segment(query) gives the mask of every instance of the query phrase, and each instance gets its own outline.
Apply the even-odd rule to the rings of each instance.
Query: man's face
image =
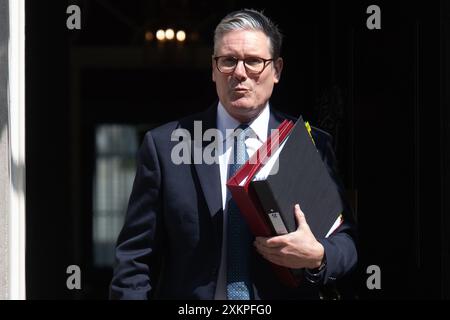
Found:
[[[243,61],[239,60],[235,70],[229,74],[223,74],[217,69],[215,59],[212,60],[212,76],[213,80],[216,84],[217,93],[221,102],[230,115],[241,122],[247,122],[257,117],[262,110],[272,94],[274,84],[279,81],[283,64],[282,58],[278,58],[275,62],[267,62],[267,66],[261,74],[247,74]],[[262,31],[242,30],[227,32],[218,42],[215,56],[228,56],[240,59],[255,57],[266,59],[273,58],[270,53],[270,40]]]

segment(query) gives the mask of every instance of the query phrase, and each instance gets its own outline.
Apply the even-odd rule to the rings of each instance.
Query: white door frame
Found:
[[[10,29],[9,50],[8,54],[9,58],[9,78],[8,89],[9,101],[8,105],[9,151],[9,193],[10,197],[9,210],[9,244],[8,248],[9,262],[9,299],[25,299],[26,295],[25,276],[25,155],[25,0],[9,0],[9,23]]]

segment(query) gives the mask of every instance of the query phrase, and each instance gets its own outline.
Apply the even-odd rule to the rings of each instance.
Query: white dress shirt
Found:
[[[226,255],[227,249],[227,192],[226,184],[228,172],[228,165],[233,145],[231,136],[234,130],[241,124],[229,114],[219,101],[217,113],[217,127],[224,139],[222,152],[219,156],[220,174],[222,196],[223,216],[223,233],[221,255],[221,262],[217,281],[217,285],[215,295],[215,300],[227,300],[227,295],[226,277],[227,259]],[[268,102],[258,117],[248,124],[257,136],[247,138],[245,142],[249,158],[258,150],[267,139],[268,129],[270,114],[270,108]],[[256,289],[254,287],[255,297],[258,298]]]

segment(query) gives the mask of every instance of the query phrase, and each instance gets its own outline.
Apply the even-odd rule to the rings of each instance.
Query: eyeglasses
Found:
[[[233,73],[237,66],[238,62],[242,60],[247,74],[251,74],[254,75],[262,73],[269,63],[275,59],[265,59],[257,57],[249,57],[244,59],[240,59],[230,56],[219,56],[214,58],[216,65],[217,69],[222,73],[229,74]]]

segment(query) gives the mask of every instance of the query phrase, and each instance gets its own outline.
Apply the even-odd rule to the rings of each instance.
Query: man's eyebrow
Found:
[[[243,59],[254,58],[259,58],[266,59],[261,56],[263,55],[252,54],[246,54]],[[230,54],[218,54],[217,57],[229,57],[238,59],[242,59],[236,55]]]

